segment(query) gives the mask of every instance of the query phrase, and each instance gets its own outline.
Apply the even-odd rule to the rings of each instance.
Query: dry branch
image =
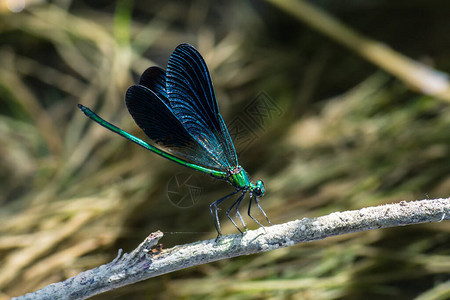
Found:
[[[450,198],[445,199],[425,200],[410,202],[404,202],[360,209],[352,211],[338,212],[312,219],[307,218],[256,230],[248,231],[244,235],[236,234],[224,236],[217,242],[213,240],[206,240],[162,250],[152,249],[164,235],[159,231],[151,234],[130,254],[119,255],[114,261],[91,270],[79,274],[62,282],[52,284],[38,291],[13,299],[85,299],[97,294],[163,274],[210,262],[238,256],[273,250],[305,242],[318,240],[333,236],[376,229],[424,223],[439,222],[450,219]]]

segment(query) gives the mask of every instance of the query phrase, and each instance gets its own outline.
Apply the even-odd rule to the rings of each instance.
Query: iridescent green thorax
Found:
[[[264,182],[260,180],[256,181],[256,184],[251,182],[246,172],[242,167],[238,165],[238,166],[232,168],[227,171],[227,176],[226,178],[236,189],[250,191],[250,194],[258,197],[262,197],[265,192]]]
[[[228,171],[229,172],[228,181],[235,187],[241,189],[243,188],[252,189],[255,187],[251,182],[247,174],[244,169],[240,166],[236,166]]]

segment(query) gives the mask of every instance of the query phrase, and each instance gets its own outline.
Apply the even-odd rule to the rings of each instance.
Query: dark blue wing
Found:
[[[225,124],[219,112],[214,90],[212,82],[206,64],[200,54],[195,48],[188,44],[181,44],[174,51],[169,60],[167,70],[166,88],[171,107],[174,114],[181,123],[196,141],[206,149],[215,162],[225,168],[233,167],[238,165],[235,149]]]
[[[190,162],[217,169],[223,169],[203,146],[198,143],[187,131],[173,113],[171,108],[168,104],[169,102],[165,88],[165,72],[162,68],[152,67],[145,71],[141,77],[139,85],[132,86],[127,90],[126,99],[126,104],[130,113],[137,124],[151,140],[163,150],[173,154]]]
[[[141,76],[139,81],[139,85],[145,86],[152,91],[168,106],[170,106],[166,89],[166,74],[165,70],[159,67],[152,66],[146,69]]]

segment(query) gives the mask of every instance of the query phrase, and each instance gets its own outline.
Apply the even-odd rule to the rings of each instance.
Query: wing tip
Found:
[[[164,69],[158,66],[152,66],[148,68],[141,74],[139,82],[140,85],[144,85],[145,86],[146,85],[141,83],[144,83],[150,79],[148,78],[155,80],[159,78],[159,79],[163,79],[163,77],[165,81],[166,72]]]
[[[183,43],[179,44],[176,48],[176,49],[178,48],[182,48],[186,47],[187,48],[194,48],[195,50],[195,47],[188,43]]]
[[[188,43],[181,43],[183,44],[179,44],[174,50],[173,53],[175,53],[181,51],[186,51],[191,53],[195,53],[199,56],[201,57],[201,55],[199,51],[192,45]]]

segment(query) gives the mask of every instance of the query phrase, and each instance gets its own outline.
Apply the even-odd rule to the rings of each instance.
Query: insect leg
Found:
[[[242,199],[243,199],[242,197],[238,203],[237,202],[236,209],[236,215],[238,216],[242,223],[244,228],[245,228],[246,232],[248,230],[246,226],[245,222],[244,222],[239,210],[240,204],[242,203]]]
[[[257,197],[255,196],[254,195],[254,199],[257,206],[263,214],[265,217],[267,221],[271,226],[272,224],[267,216],[265,212],[260,205]]]
[[[210,204],[210,212],[213,219],[214,224],[218,233],[216,240],[222,235],[221,231],[220,224],[218,216],[218,206],[224,201],[235,194],[240,190],[238,189],[235,190],[235,191],[221,198]]]
[[[233,224],[239,231],[241,234],[243,233],[230,216],[229,214],[231,210],[236,204],[238,205],[237,208],[238,208],[240,202],[241,202],[245,195],[247,191],[245,190],[244,190],[237,200],[230,206],[226,213],[227,216]],[[245,230],[246,228],[245,224],[242,218],[239,213],[239,217],[244,226]]]
[[[256,199],[256,198],[252,192],[250,192],[250,198],[248,210],[248,214],[250,217],[251,218],[259,225],[264,228],[264,226],[257,220],[251,215],[251,206],[253,198],[255,198],[255,202],[258,204],[257,200]]]

